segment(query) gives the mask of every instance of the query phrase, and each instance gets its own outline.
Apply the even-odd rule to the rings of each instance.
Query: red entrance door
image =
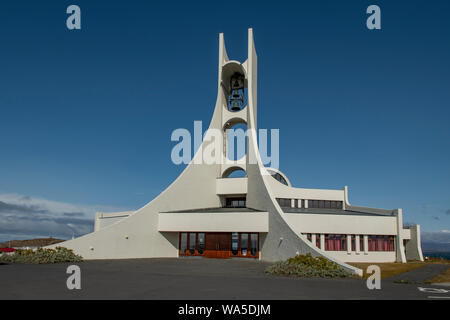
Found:
[[[205,233],[205,256],[209,258],[229,258],[231,255],[231,233]]]

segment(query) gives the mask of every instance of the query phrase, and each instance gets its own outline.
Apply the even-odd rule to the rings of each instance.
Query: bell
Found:
[[[240,86],[239,81],[237,80],[235,80],[233,87],[235,88],[239,88]]]
[[[239,98],[240,96],[239,92],[236,90],[234,90],[233,93],[233,98]]]
[[[231,111],[240,111],[241,109],[238,102],[236,101],[234,101],[232,106]]]

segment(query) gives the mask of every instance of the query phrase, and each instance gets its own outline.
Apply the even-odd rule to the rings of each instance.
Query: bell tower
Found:
[[[221,168],[217,178],[223,178],[237,170],[247,171],[246,164],[248,163],[249,147],[250,141],[248,137],[245,137],[245,153],[242,157],[234,159],[230,158],[230,146],[228,145],[233,137],[228,134],[229,130],[238,125],[245,127],[248,133],[250,126],[249,116],[253,113],[252,127],[256,128],[256,72],[257,68],[256,53],[254,49],[253,36],[253,31],[250,27],[248,31],[248,58],[245,62],[229,59],[226,49],[223,34],[219,34],[219,62],[218,85],[218,100],[216,104],[216,111],[220,107],[221,119],[221,128],[223,136],[223,150]]]

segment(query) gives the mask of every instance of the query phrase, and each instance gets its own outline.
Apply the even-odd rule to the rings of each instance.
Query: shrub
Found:
[[[315,277],[328,278],[341,277],[339,278],[348,277],[353,277],[352,273],[343,269],[337,264],[323,257],[313,257],[308,253],[305,255],[297,255],[296,257],[290,258],[285,261],[278,262],[266,268],[265,272],[270,274],[279,275],[301,277]]]
[[[70,249],[62,247],[57,247],[54,249],[47,249],[39,248],[35,250],[27,249],[17,249],[14,253],[10,254],[4,254],[0,256],[0,261],[3,262],[20,263],[43,264],[53,263],[70,262],[79,262],[83,261],[81,256],[77,255]]]

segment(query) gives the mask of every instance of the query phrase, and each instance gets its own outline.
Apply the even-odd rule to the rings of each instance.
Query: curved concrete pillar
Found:
[[[260,210],[269,212],[269,232],[261,239],[261,259],[267,261],[277,261],[286,259],[299,254],[309,253],[314,256],[323,256],[335,262],[347,270],[362,276],[362,270],[354,267],[328,256],[322,251],[311,245],[303,235],[297,234],[284,217],[284,213],[278,204],[270,189],[270,185],[267,179],[273,179],[264,167],[260,158],[256,134],[257,128],[257,56],[253,36],[253,30],[249,28],[248,45],[248,58],[247,62],[248,72],[248,110],[249,152],[247,166],[248,183],[247,206]]]

